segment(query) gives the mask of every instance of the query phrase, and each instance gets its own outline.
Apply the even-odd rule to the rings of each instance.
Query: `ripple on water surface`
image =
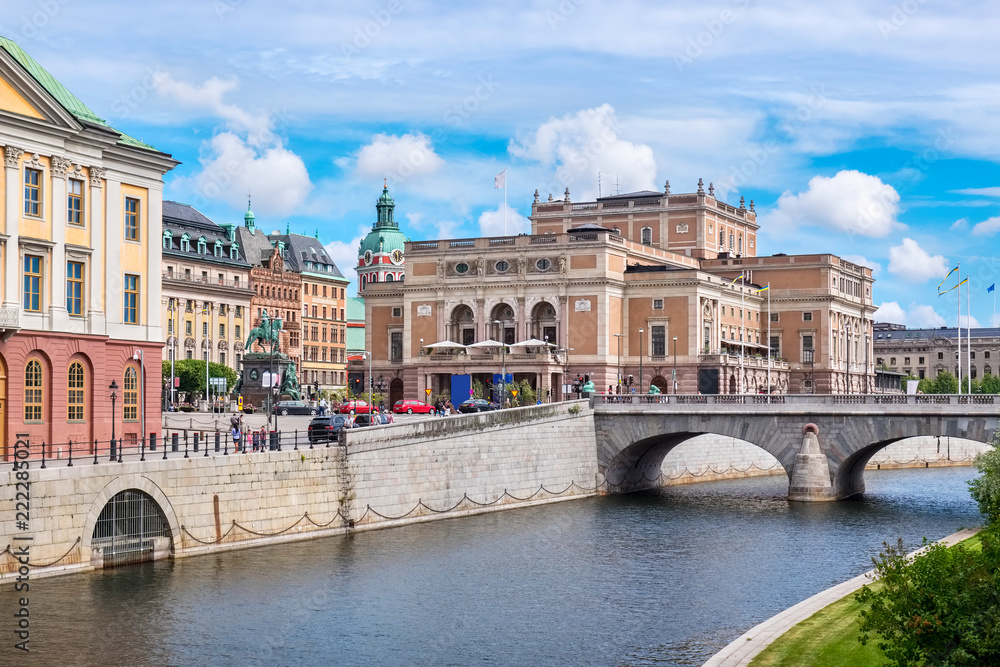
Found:
[[[236,665],[275,664],[328,665],[698,665],[746,629],[818,591],[867,570],[882,542],[902,537],[910,547],[979,522],[965,483],[974,474],[967,468],[867,472],[865,498],[837,503],[787,503],[787,478],[780,476],[671,487],[651,492],[590,499],[293,544],[259,548],[31,583],[32,654],[17,664],[62,665]],[[8,587],[0,592],[2,609],[13,611],[15,595]],[[0,664],[11,664],[11,649],[0,646]]]

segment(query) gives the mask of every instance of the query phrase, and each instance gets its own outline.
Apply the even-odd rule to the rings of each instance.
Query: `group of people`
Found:
[[[257,452],[262,452],[267,450],[268,446],[268,433],[266,427],[262,425],[259,430],[247,429],[243,422],[241,413],[237,413],[232,415],[230,420],[231,428],[230,432],[236,453]]]
[[[448,416],[455,410],[450,400],[444,400],[439,398],[434,405],[435,414],[438,416]]]

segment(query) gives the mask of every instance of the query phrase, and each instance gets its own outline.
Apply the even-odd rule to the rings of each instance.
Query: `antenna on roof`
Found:
[[[601,173],[599,169],[598,174],[598,179],[599,199],[602,195],[601,194]]]
[[[620,185],[617,173],[616,175],[616,195],[620,195]]]

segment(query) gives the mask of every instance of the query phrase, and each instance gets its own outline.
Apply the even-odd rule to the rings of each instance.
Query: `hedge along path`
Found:
[[[749,667],[754,658],[791,629],[809,619],[818,612],[846,598],[845,604],[854,604],[852,594],[863,586],[872,582],[874,571],[870,571],[825,590],[783,611],[749,630],[724,648],[705,663],[703,667]],[[792,662],[752,662],[754,666],[789,664],[804,667],[810,664],[825,665],[846,663],[828,659],[821,660],[811,651],[791,656]],[[862,647],[856,640],[856,634],[849,634],[856,649],[851,655],[850,664],[865,665],[858,656],[863,656],[870,649],[874,649],[880,658],[874,664],[881,664],[885,658],[875,646]],[[979,529],[965,529],[944,538],[938,542],[950,547],[975,535]],[[819,627],[815,623],[825,623],[825,619],[815,619],[812,628]],[[853,623],[857,612],[858,606],[849,620]],[[845,612],[834,609],[830,613],[840,615]],[[807,635],[809,626],[803,626],[802,633]],[[814,659],[815,663],[807,662]]]

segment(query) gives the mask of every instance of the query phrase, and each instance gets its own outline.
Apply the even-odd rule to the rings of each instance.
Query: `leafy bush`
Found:
[[[978,503],[980,511],[984,516],[986,525],[991,526],[1000,532],[1000,448],[994,446],[978,454],[974,459],[974,463],[981,475],[969,483],[970,491],[973,498]]]

